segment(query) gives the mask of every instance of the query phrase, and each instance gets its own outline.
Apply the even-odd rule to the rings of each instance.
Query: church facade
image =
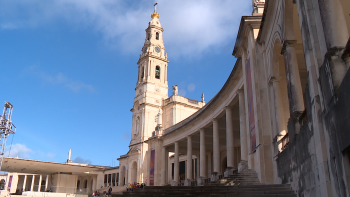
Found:
[[[162,135],[164,129],[171,127],[194,113],[205,105],[204,98],[202,94],[202,101],[194,100],[178,95],[178,85],[173,85],[173,95],[169,97],[168,92],[167,70],[169,61],[167,57],[163,40],[163,29],[159,20],[159,14],[155,11],[151,15],[152,20],[150,21],[146,30],[145,40],[140,57],[138,61],[138,79],[135,91],[134,105],[131,111],[133,113],[132,120],[132,134],[129,152],[118,159],[120,163],[120,178],[126,183],[143,182],[147,182],[148,162],[147,157],[150,150],[146,141],[152,137]]]
[[[148,185],[178,185],[180,181],[186,185],[202,185],[208,181],[215,181],[223,177],[250,169],[256,172],[260,182],[264,184],[290,184],[293,190],[300,196],[349,196],[350,180],[350,127],[349,120],[350,108],[349,99],[350,74],[348,70],[350,63],[350,47],[349,34],[350,30],[349,1],[345,0],[322,1],[318,0],[252,0],[253,11],[251,15],[242,16],[233,53],[237,60],[228,79],[216,96],[207,103],[186,98],[177,94],[177,86],[173,86],[173,95],[169,97],[168,92],[167,72],[168,62],[163,41],[163,31],[159,19],[159,14],[155,11],[146,31],[146,38],[138,63],[138,80],[135,90],[134,104],[131,110],[133,114],[132,136],[129,152],[119,158],[119,186],[135,182],[144,182]]]

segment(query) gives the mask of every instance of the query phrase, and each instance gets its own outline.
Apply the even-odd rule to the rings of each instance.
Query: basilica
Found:
[[[136,86],[134,104],[131,110],[133,114],[132,136],[129,152],[119,157],[119,183],[123,185],[135,182],[144,182],[148,185],[203,185],[207,182],[218,180],[236,173],[253,170],[262,184],[288,183],[299,196],[348,196],[350,183],[350,127],[348,119],[350,112],[350,105],[346,102],[349,97],[350,75],[348,71],[350,64],[350,53],[349,35],[350,29],[349,2],[345,0],[324,1],[308,0],[252,0],[253,11],[251,15],[242,17],[232,55],[238,58],[228,79],[216,96],[205,105],[204,96],[201,102],[177,95],[177,86],[173,86],[173,95],[168,96],[167,68],[168,64],[167,55],[164,51],[163,32],[156,9],[152,15],[145,36],[145,41],[138,63],[138,81]]]
[[[242,16],[235,43],[232,43],[232,55],[236,57],[235,65],[225,83],[215,96],[208,102],[195,100],[178,95],[178,86],[171,86],[172,95],[168,95],[169,87],[167,79],[168,58],[163,41],[163,31],[156,8],[151,15],[151,19],[145,32],[145,40],[138,62],[138,75],[132,112],[132,135],[128,152],[118,158],[120,167],[107,168],[96,166],[85,166],[71,163],[61,164],[42,164],[47,170],[46,175],[40,175],[39,183],[46,176],[45,189],[56,183],[49,180],[70,179],[76,191],[84,181],[87,193],[99,188],[112,186],[114,192],[122,191],[131,183],[145,183],[149,186],[199,186],[225,182],[225,178],[248,173],[256,178],[255,182],[249,184],[288,184],[297,196],[338,197],[350,196],[350,91],[350,38],[350,0],[252,0],[252,15]],[[7,169],[9,171],[23,170],[22,164],[35,162],[6,157],[5,162],[11,163]],[[33,191],[36,174],[32,174],[30,186],[25,175],[18,179],[18,185],[22,184],[25,191]],[[74,172],[69,174],[55,173],[50,166],[57,166]],[[32,169],[25,172],[38,173],[41,169]],[[53,175],[56,179],[48,178]]]

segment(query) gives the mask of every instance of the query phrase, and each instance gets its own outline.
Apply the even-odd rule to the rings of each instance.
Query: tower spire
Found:
[[[159,18],[159,14],[157,12],[157,4],[159,3],[155,2],[154,7],[154,11],[151,15],[152,20],[154,18]]]
[[[155,2],[154,7],[155,7],[154,10],[155,14],[157,11],[156,12],[157,7],[157,4],[159,3]]]

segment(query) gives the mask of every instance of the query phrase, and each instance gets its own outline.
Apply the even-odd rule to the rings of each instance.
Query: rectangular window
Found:
[[[117,173],[116,178],[116,185],[119,186],[119,173]]]
[[[105,174],[104,179],[104,183],[107,183],[107,176],[109,175]]]
[[[112,185],[115,186],[116,186],[116,174],[114,172],[112,175]]]
[[[108,185],[111,185],[111,174],[108,174]]]
[[[179,179],[181,180],[185,180],[185,176],[186,166],[186,162],[184,161],[180,162],[179,163]]]
[[[172,180],[174,180],[174,163],[172,163]]]

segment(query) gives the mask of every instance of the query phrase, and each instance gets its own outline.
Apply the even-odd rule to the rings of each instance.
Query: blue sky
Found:
[[[145,33],[153,8],[154,0],[125,1],[119,0],[54,0],[50,1],[34,0],[0,0],[0,80],[1,86],[0,101],[1,107],[5,101],[11,102],[14,107],[12,119],[17,128],[17,134],[8,137],[6,156],[18,156],[24,158],[57,162],[65,162],[68,156],[68,150],[72,148],[72,159],[78,162],[100,165],[118,165],[117,157],[127,153],[131,135],[132,108],[137,77],[137,63],[145,38]],[[192,99],[200,100],[202,91],[207,102],[222,88],[234,65],[235,59],[232,54],[241,16],[251,14],[251,0],[202,0],[174,1],[158,0],[158,10],[164,33],[164,42],[169,61],[168,74],[169,87],[176,84],[179,86],[179,94]]]

